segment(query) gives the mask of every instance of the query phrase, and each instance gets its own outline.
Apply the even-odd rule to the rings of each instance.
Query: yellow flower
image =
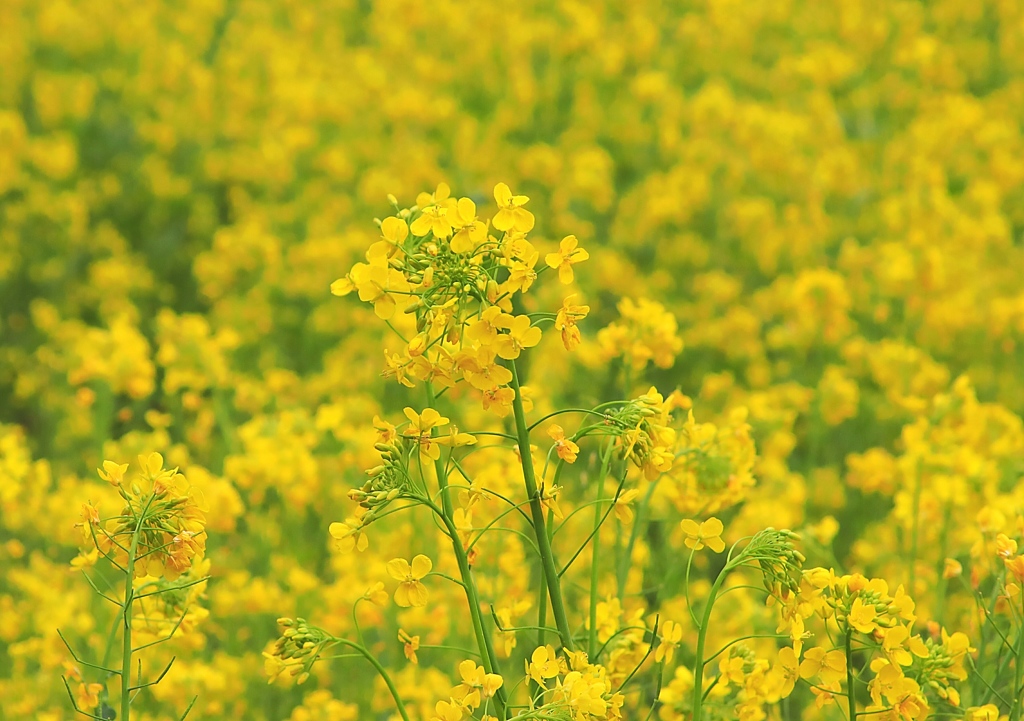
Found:
[[[128,464],[118,464],[109,460],[104,460],[102,469],[97,469],[100,478],[106,481],[115,487],[120,485],[124,479],[124,475],[128,468]]]
[[[453,252],[462,254],[471,252],[487,239],[487,224],[477,219],[475,202],[468,198],[460,198],[456,206],[452,224],[456,231],[450,242],[450,247]]]
[[[803,661],[800,665],[800,678],[809,679],[817,675],[825,686],[836,683],[846,675],[846,659],[844,651],[838,650],[827,651],[820,647],[814,647],[805,652]]]
[[[954,558],[945,558],[942,577],[947,580],[958,577],[962,575],[963,569],[962,564]]]
[[[421,237],[431,233],[437,238],[444,239],[452,235],[452,222],[454,214],[453,202],[449,202],[450,188],[446,183],[440,183],[431,199],[431,203],[422,209],[421,215],[414,220],[410,228],[414,236]]]
[[[360,518],[351,517],[342,522],[331,523],[328,530],[331,536],[338,541],[337,547],[340,552],[347,553],[354,549],[361,552],[368,548],[368,540],[363,530],[363,524]]]
[[[529,200],[528,196],[520,195],[513,195],[509,187],[504,183],[498,183],[494,189],[494,197],[499,210],[492,220],[493,227],[501,232],[512,230],[519,233],[528,233],[534,226],[535,220],[533,215],[523,207]]]
[[[655,651],[655,663],[670,663],[673,659],[675,651],[682,638],[683,630],[681,624],[668,620],[662,624],[659,644]]]
[[[471,320],[467,325],[464,337],[473,342],[485,346],[492,345],[497,339],[499,329],[507,327],[511,317],[503,313],[499,306],[489,306],[480,313],[479,317]]]
[[[403,412],[409,420],[409,425],[402,433],[403,437],[413,438],[419,445],[421,455],[434,460],[440,459],[440,447],[437,439],[432,437],[432,431],[435,427],[448,424],[450,419],[442,416],[433,408],[428,408],[418,415],[412,408],[406,407]]]
[[[396,604],[402,607],[420,607],[426,605],[428,594],[426,587],[420,581],[431,571],[432,563],[426,555],[419,554],[412,559],[412,564],[401,558],[392,559],[387,565],[388,574],[394,579],[401,582],[395,592],[394,597]]]
[[[412,636],[402,629],[399,629],[398,636],[398,640],[403,643],[403,652],[408,661],[414,664],[418,664],[418,658],[416,652],[420,646],[420,636]]]
[[[508,329],[509,333],[499,335],[495,343],[495,350],[500,357],[507,360],[517,359],[523,349],[535,346],[539,343],[542,335],[540,328],[532,325],[529,317],[525,315],[512,317],[507,315],[497,319],[498,327]]]
[[[1003,533],[998,533],[995,540],[996,551],[997,555],[1005,559],[1014,556],[1017,552],[1017,542],[1007,536]]]
[[[436,714],[431,721],[460,721],[463,717],[462,707],[454,698],[449,701],[438,701],[435,706]]]
[[[688,519],[683,520],[680,525],[686,537],[684,542],[687,547],[696,550],[701,550],[706,545],[716,553],[721,553],[726,546],[720,536],[724,529],[722,522],[718,518],[713,517],[698,525],[695,521]]]
[[[579,450],[579,446],[570,439],[566,438],[563,428],[557,424],[552,424],[547,431],[550,437],[554,440],[557,456],[570,465],[576,461]]]
[[[745,667],[746,663],[744,658],[740,656],[723,656],[719,663],[719,671],[722,677],[726,679],[730,683],[737,686],[743,686],[746,675]]]
[[[94,547],[90,552],[80,552],[71,562],[72,568],[76,570],[92,567],[97,563],[99,556],[99,549]]]
[[[635,500],[639,494],[639,490],[635,488],[623,492],[615,499],[614,508],[614,512],[621,523],[626,524],[630,524],[634,518],[634,514],[631,505]]]
[[[474,709],[480,705],[482,701],[492,697],[503,684],[503,680],[500,675],[486,672],[483,666],[478,666],[473,660],[463,660],[459,666],[459,672],[462,680],[461,684],[454,689],[453,694],[455,699],[460,700],[465,707]]]
[[[1000,714],[999,708],[994,704],[990,704],[978,707],[972,707],[967,710],[965,717],[966,721],[998,721]]]
[[[388,595],[385,589],[383,582],[376,582],[364,593],[363,598],[373,603],[378,606],[384,606],[387,601]]]
[[[383,320],[388,320],[394,316],[398,305],[392,293],[408,293],[410,289],[409,283],[401,272],[389,266],[386,255],[377,255],[368,258],[369,263],[357,263],[351,270],[347,279],[342,279],[332,284],[331,290],[334,295],[344,295],[353,290],[357,291],[361,301],[373,303],[375,315]]]
[[[775,667],[781,675],[781,681],[778,693],[781,698],[786,698],[792,693],[796,681],[799,677],[799,660],[798,655],[795,649],[790,647],[783,647],[779,652],[776,665]]]
[[[387,257],[393,257],[409,235],[409,227],[405,220],[392,216],[383,220],[381,224],[381,239],[369,247],[368,254],[373,256],[380,255]]]
[[[546,646],[537,647],[532,654],[530,661],[526,662],[526,674],[542,688],[546,688],[544,681],[558,675],[560,669],[555,652],[552,646]]]
[[[562,520],[564,515],[558,504],[558,499],[562,487],[555,485],[548,486],[542,482],[540,489],[541,502],[543,507],[549,509],[556,520]]]
[[[877,613],[874,605],[864,603],[862,599],[858,597],[854,601],[848,616],[848,624],[858,631],[867,634],[873,633],[877,625],[875,620]]]
[[[97,683],[80,683],[76,689],[76,703],[79,708],[83,710],[87,710],[95,708],[99,705],[99,695],[104,689],[104,685]]]
[[[1024,583],[1024,555],[1022,555],[1004,560],[1004,565],[1009,572],[1016,578],[1018,582]]]
[[[562,307],[557,311],[554,326],[556,330],[560,331],[564,347],[569,351],[573,351],[579,344],[581,340],[581,335],[576,323],[586,317],[590,310],[589,306],[581,305],[576,305],[572,302],[577,297],[575,293],[564,298]]]
[[[907,666],[911,664],[913,659],[911,653],[903,645],[909,641],[910,635],[910,630],[906,627],[901,625],[897,625],[885,630],[882,643],[883,650],[893,663],[903,666]]]
[[[578,241],[575,235],[569,235],[561,239],[558,252],[546,254],[545,261],[549,267],[558,269],[559,279],[561,283],[566,285],[572,283],[574,279],[573,265],[589,259],[589,254],[585,249],[578,247]]]

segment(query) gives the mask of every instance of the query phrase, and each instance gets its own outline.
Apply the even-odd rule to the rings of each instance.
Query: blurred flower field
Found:
[[[339,721],[837,719],[1024,719],[1024,253],[1024,4],[1016,0],[747,0],[484,2],[3,0],[0,12],[0,719]]]

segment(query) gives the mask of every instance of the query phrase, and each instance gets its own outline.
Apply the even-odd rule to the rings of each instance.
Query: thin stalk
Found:
[[[856,702],[854,690],[854,675],[852,659],[852,640],[853,630],[848,628],[845,638],[845,648],[847,672],[847,696],[849,717],[849,721],[856,721],[857,714],[856,707]]]
[[[129,721],[131,697],[130,687],[132,652],[132,611],[134,587],[134,570],[139,538],[138,527],[133,534],[127,557],[124,599],[122,611],[123,615],[122,663],[120,678],[121,684],[121,710],[119,718],[125,721]],[[138,523],[141,524],[142,515]]]
[[[497,658],[492,645],[484,628],[479,598],[466,553],[453,520],[454,514],[444,461],[439,458],[435,462],[435,470],[440,491],[441,509],[430,503],[442,520],[450,537],[466,595],[474,633],[486,673],[500,674]],[[500,720],[506,717],[505,711],[506,699],[504,690],[499,688],[494,698],[496,710]],[[434,407],[436,400],[431,386],[427,384],[428,407]]]
[[[1020,721],[1024,704],[1024,668],[1024,596],[1021,600],[1022,622],[1018,632],[1017,645],[1015,655],[1015,673],[1012,691],[1014,701],[1011,716],[1011,721]]]
[[[513,405],[519,452],[527,495],[530,501],[534,529],[541,557],[543,572],[546,578],[553,615],[562,645],[569,651],[574,651],[574,645],[564,606],[559,578],[547,530],[547,526],[541,496],[537,486],[530,446],[529,432],[526,421],[517,369],[515,361],[509,361],[508,365],[512,374],[512,387],[515,393]]]
[[[548,602],[547,601],[547,589],[546,576],[541,572],[539,582],[538,600],[537,645],[538,647],[546,645],[546,635],[547,613]],[[531,677],[530,682],[530,696],[536,702],[541,696],[543,692],[543,688],[535,681]],[[549,522],[552,521],[552,515],[549,511]]]
[[[604,519],[602,515],[600,501],[603,494],[605,479],[609,469],[614,441],[609,441],[601,460],[601,465],[597,483],[597,503],[595,503],[594,529],[592,535],[592,548],[589,609],[588,658],[594,659],[597,648],[597,611],[598,597],[600,541],[600,529]]]
[[[366,648],[362,646],[343,639],[334,639],[339,643],[355,650],[367,660],[372,665],[383,680],[388,688],[395,702],[400,715],[404,721],[410,721],[408,714],[405,708],[404,704],[394,683],[387,671],[374,656]]]
[[[624,601],[626,584],[633,553],[641,524],[640,519],[646,512],[658,481],[657,479],[651,482],[643,499],[638,505],[635,520],[630,530],[629,540],[621,556],[617,556],[618,566],[616,572],[617,589],[620,602]]]
[[[701,622],[698,628],[698,635],[693,672],[694,680],[693,711],[693,721],[700,721],[701,717],[703,698],[703,672],[706,663],[704,659],[706,638],[714,603],[722,583],[732,568],[732,564],[727,564],[719,574],[709,592]]]

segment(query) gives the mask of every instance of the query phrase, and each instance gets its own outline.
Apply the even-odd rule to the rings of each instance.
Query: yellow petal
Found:
[[[381,226],[382,235],[387,239],[395,243],[400,243],[405,240],[409,232],[409,228],[405,220],[393,216],[384,219]]]
[[[388,573],[393,579],[403,581],[410,576],[411,569],[409,563],[405,559],[397,558],[388,562],[386,567]]]
[[[504,183],[498,183],[494,188],[494,197],[499,208],[503,208],[509,206],[512,200],[512,194],[508,186]]]
[[[701,524],[700,529],[700,535],[706,538],[719,535],[723,532],[724,527],[721,521],[714,516]]]
[[[409,584],[403,583],[398,586],[395,592],[394,597],[395,603],[401,607],[407,607],[411,606]]]
[[[428,598],[428,592],[424,584],[418,583],[404,584],[402,585],[408,589],[407,593],[409,605],[416,607],[421,607],[426,605]]]
[[[684,519],[680,524],[681,529],[689,536],[696,537],[700,534],[700,527],[696,522],[690,519]]]
[[[476,216],[476,207],[474,202],[469,198],[462,198],[458,200],[457,213],[461,222],[466,224],[472,221]]]
[[[413,558],[411,569],[413,578],[420,579],[427,575],[430,571],[432,567],[432,562],[427,556],[420,554]]]

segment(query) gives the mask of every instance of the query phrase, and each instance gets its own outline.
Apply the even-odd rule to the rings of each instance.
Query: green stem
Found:
[[[649,484],[643,499],[638,503],[634,522],[630,530],[629,539],[623,553],[617,557],[618,567],[616,571],[617,590],[620,603],[624,601],[627,581],[633,553],[641,524],[641,519],[647,511],[654,491],[658,482],[657,478]]]
[[[604,519],[602,514],[600,501],[603,494],[605,479],[609,469],[614,442],[610,440],[602,457],[600,470],[597,482],[597,503],[595,503],[594,529],[592,535],[592,550],[589,609],[588,658],[594,659],[597,648],[597,608],[598,598],[600,539],[600,529]]]
[[[719,574],[709,592],[701,622],[699,626],[693,673],[694,679],[693,706],[693,721],[700,721],[701,717],[703,697],[703,674],[705,663],[704,656],[705,652],[706,638],[714,603],[720,588],[733,564],[727,564]]]
[[[129,721],[131,696],[130,689],[132,650],[132,609],[134,598],[134,569],[139,539],[139,531],[145,511],[139,518],[136,529],[133,534],[128,554],[126,566],[124,600],[122,610],[123,617],[122,664],[120,677],[121,685],[121,710],[119,718],[123,721]]]
[[[845,638],[845,647],[847,674],[847,697],[848,703],[849,721],[856,721],[857,714],[856,707],[856,699],[854,691],[854,673],[852,659],[852,640],[853,630],[848,628]]]
[[[355,650],[367,660],[372,665],[383,680],[388,688],[395,702],[400,715],[404,721],[410,721],[409,717],[398,691],[386,670],[374,656],[364,647],[358,644],[342,639],[334,639],[339,643]]]
[[[1013,707],[1011,713],[1011,721],[1020,721],[1022,714],[1022,706],[1024,706],[1024,596],[1021,600],[1022,621],[1018,631],[1017,646],[1015,654],[1015,673],[1012,691],[1013,695]]]
[[[546,615],[548,603],[547,602],[547,592],[546,577],[542,573],[540,577],[538,608],[538,646],[543,646],[546,644],[545,633],[545,628],[547,621]]]
[[[553,615],[562,645],[569,651],[574,650],[572,635],[567,619],[557,570],[548,534],[541,496],[537,486],[530,444],[529,431],[527,427],[516,363],[510,360],[508,364],[512,374],[512,387],[515,393],[513,405],[519,452],[527,494],[530,502],[534,531],[541,557],[543,572],[546,578]]]
[[[442,519],[450,538],[467,599],[474,633],[486,673],[500,674],[497,658],[483,623],[478,594],[467,555],[454,522],[454,512],[444,463],[440,458],[435,461],[435,470],[440,491],[442,507],[438,509],[433,503],[428,502]],[[494,698],[495,706],[499,719],[506,719],[505,709],[506,701],[504,688],[499,688]],[[432,388],[427,383],[428,406],[434,408],[436,400]]]

